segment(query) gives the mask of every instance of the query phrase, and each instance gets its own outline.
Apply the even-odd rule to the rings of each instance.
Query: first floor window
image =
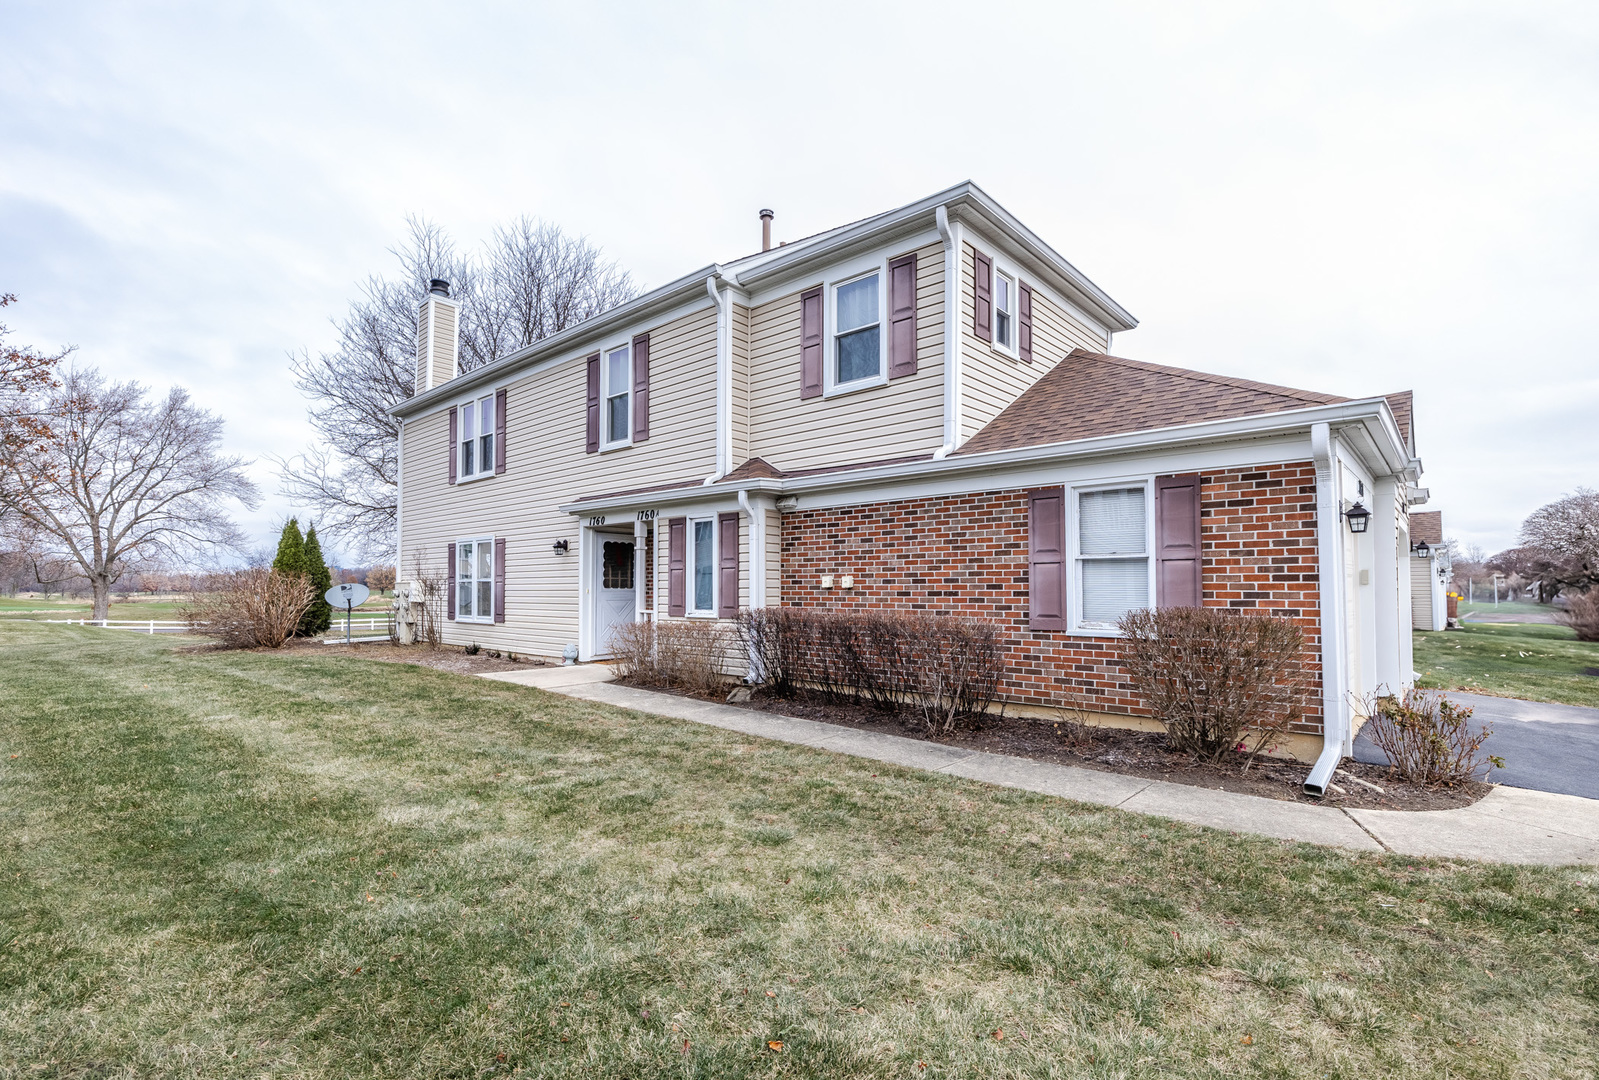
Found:
[[[457,608],[456,615],[458,620],[493,621],[493,564],[494,542],[491,538],[458,543],[456,565]]]
[[[495,449],[494,444],[495,425],[494,395],[489,395],[461,406],[459,426],[460,452],[460,474],[463,478],[493,471]]]
[[[873,273],[865,277],[835,287],[835,377],[834,384],[844,384],[877,377],[881,372],[879,273]]]
[[[1013,336],[1013,319],[1015,290],[1013,281],[1003,273],[996,272],[994,276],[993,304],[994,334],[995,343],[1008,350],[1014,347]]]
[[[711,518],[692,521],[692,545],[693,601],[691,609],[696,612],[711,613],[715,611],[714,594],[716,561],[715,556],[715,522]]]
[[[606,434],[605,439],[607,444],[626,442],[631,438],[631,414],[630,405],[631,393],[630,346],[624,345],[607,353],[603,367]]]
[[[1124,613],[1150,605],[1147,492],[1144,486],[1077,492],[1078,534],[1076,548],[1080,603],[1078,623],[1084,627],[1114,628]]]

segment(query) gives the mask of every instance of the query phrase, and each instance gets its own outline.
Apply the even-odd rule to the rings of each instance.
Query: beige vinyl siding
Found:
[[[1433,625],[1432,580],[1431,559],[1409,558],[1410,568],[1410,577],[1412,626],[1414,630],[1431,631],[1441,629]]]
[[[765,515],[766,555],[766,605],[772,607],[781,606],[781,567],[782,515],[775,508],[762,511]]]
[[[917,374],[892,380],[887,385],[834,396],[800,399],[800,295],[804,288],[756,307],[750,314],[750,457],[760,457],[783,470],[813,468],[929,453],[941,446],[943,418],[943,342],[944,302],[942,245],[932,244],[917,250]]]
[[[751,308],[731,303],[731,419],[732,467],[736,467],[750,457],[750,330]]]
[[[505,474],[451,486],[448,481],[447,409],[410,420],[404,428],[403,509],[399,570],[402,580],[411,576],[415,559],[442,577],[448,543],[479,537],[506,538],[506,622],[502,624],[444,623],[444,641],[459,645],[475,641],[490,647],[555,657],[579,636],[580,521],[558,508],[583,496],[705,477],[715,466],[715,313],[708,307],[661,326],[636,328],[651,333],[651,439],[635,446],[599,454],[585,454],[586,366],[581,355],[538,370],[508,383]],[[563,537],[570,542],[570,554],[556,555],[552,545]],[[664,586],[664,552],[655,584]],[[632,519],[612,523],[631,532]]]
[[[1062,309],[1023,275],[1020,282],[1033,286],[1033,362],[1026,363],[977,338],[974,331],[975,305],[974,246],[964,242],[962,255],[961,324],[963,399],[961,434],[962,441],[977,433],[1075,347],[1101,352],[1107,347],[1104,334]],[[992,258],[996,249],[985,243],[982,250]]]

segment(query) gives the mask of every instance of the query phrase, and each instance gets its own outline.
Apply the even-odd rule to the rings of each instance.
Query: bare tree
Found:
[[[1522,545],[1540,550],[1555,558],[1581,561],[1599,565],[1599,491],[1587,488],[1578,488],[1575,494],[1564,497],[1537,509],[1522,523],[1519,539]]]
[[[396,277],[370,276],[344,316],[335,321],[339,338],[334,350],[313,356],[306,350],[290,358],[298,386],[310,401],[309,415],[322,441],[294,459],[280,462],[283,495],[316,511],[318,523],[349,547],[368,556],[393,558],[398,458],[398,426],[387,410],[413,395],[418,303],[434,277],[449,280],[460,309],[460,370],[469,371],[629,300],[636,292],[630,277],[585,238],[567,236],[555,225],[524,217],[496,230],[481,252],[463,257],[439,226],[411,217],[407,242],[392,251],[400,267]]]
[[[53,354],[42,354],[31,348],[6,343],[11,329],[0,322],[0,445],[11,451],[20,452],[30,447],[37,449],[49,435],[49,425],[40,410],[40,396],[58,386],[54,371],[59,362],[74,350],[69,346]],[[14,294],[0,294],[0,309],[17,302]],[[8,515],[4,503],[0,501],[0,525],[4,524]],[[6,475],[0,471],[0,491],[7,485]],[[12,552],[18,560],[25,558],[21,552]]]
[[[191,403],[185,390],[173,388],[164,400],[148,402],[146,391],[135,383],[109,383],[94,369],[67,372],[60,385],[40,397],[40,411],[48,418],[49,432],[43,440],[0,447],[0,508],[14,517],[13,534],[22,536],[40,564],[50,561],[70,567],[89,582],[96,619],[105,619],[112,585],[124,572],[157,558],[179,563],[222,549],[242,550],[242,535],[224,510],[231,499],[253,508],[259,502],[255,486],[244,474],[245,461],[220,453],[223,421]]]

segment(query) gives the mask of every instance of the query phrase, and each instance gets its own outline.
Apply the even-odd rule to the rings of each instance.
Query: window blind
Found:
[[[1142,487],[1080,493],[1079,509],[1080,538],[1079,551],[1082,555],[1125,555],[1145,553],[1147,535],[1145,493]]]
[[[1080,570],[1082,586],[1080,619],[1084,624],[1114,625],[1126,611],[1149,606],[1146,493],[1142,487],[1079,493],[1078,509]]]

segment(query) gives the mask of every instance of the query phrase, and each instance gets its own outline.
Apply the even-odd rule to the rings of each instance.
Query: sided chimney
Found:
[[[416,366],[416,393],[421,394],[454,378],[457,373],[459,344],[458,323],[458,302],[451,298],[449,281],[432,278],[429,289],[419,306]]]
[[[762,223],[762,251],[769,251],[772,245],[772,239],[771,232],[774,213],[771,209],[762,209],[759,213]]]

